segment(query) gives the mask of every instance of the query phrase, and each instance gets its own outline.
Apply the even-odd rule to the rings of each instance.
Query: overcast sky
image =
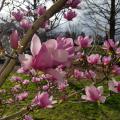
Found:
[[[81,4],[80,5],[80,9],[78,10],[74,10],[77,12],[77,16],[73,21],[69,22],[68,22],[64,19],[62,19],[60,27],[60,29],[56,29],[57,32],[57,30],[59,31],[63,31],[64,27],[65,28],[69,30],[71,29],[74,30],[72,29],[76,30],[75,29],[77,30],[78,29],[80,31],[85,32],[89,34],[92,34],[92,31],[87,28],[89,27],[85,27],[83,24],[91,22],[85,18],[84,14],[86,11],[84,8],[85,5],[84,0],[83,0]],[[10,5],[5,6],[0,13],[0,16],[2,16],[7,19],[10,20],[10,16],[11,17],[9,13],[12,11],[13,11],[14,5],[17,6],[18,6],[25,0],[13,0],[13,2],[12,4],[12,0],[5,0],[10,3],[8,4]],[[47,9],[52,6],[52,4],[51,0],[40,0],[40,1],[42,4],[44,1],[45,5],[46,3]],[[21,9],[22,8],[26,9],[26,5],[27,6],[29,5],[25,2],[24,2],[25,3],[21,5]],[[31,2],[34,0],[26,0],[24,1],[29,1]],[[95,1],[99,3],[99,2],[103,0],[96,0],[98,1]],[[77,29],[75,28],[77,27]],[[48,2],[45,2],[46,1]],[[64,23],[66,24],[63,24]]]

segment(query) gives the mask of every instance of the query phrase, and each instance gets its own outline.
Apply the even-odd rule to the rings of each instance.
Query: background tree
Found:
[[[90,22],[94,23],[92,24],[88,24],[89,27],[93,28],[93,27],[97,29],[105,35],[107,32],[109,37],[109,38],[114,39],[119,37],[120,27],[119,21],[120,17],[119,18],[120,10],[120,0],[103,0],[99,1],[91,0],[85,0],[86,5],[85,8],[87,12],[86,11],[86,16],[87,20],[89,17]]]

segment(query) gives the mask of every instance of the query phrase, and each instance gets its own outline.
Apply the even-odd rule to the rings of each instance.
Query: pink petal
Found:
[[[33,56],[37,55],[39,52],[41,48],[41,42],[39,38],[35,33],[32,39],[30,48]]]
[[[64,50],[60,49],[59,50],[55,50],[53,53],[53,56],[55,61],[60,62],[62,63],[67,61],[68,59],[68,52]]]
[[[22,67],[25,69],[29,69],[31,67],[32,63],[32,56],[27,54],[20,54],[19,57],[20,62]]]
[[[51,39],[47,41],[46,40],[45,44],[48,49],[56,49],[57,47],[57,41],[55,39]]]

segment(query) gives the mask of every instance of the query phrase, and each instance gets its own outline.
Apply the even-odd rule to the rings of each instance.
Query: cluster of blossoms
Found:
[[[120,93],[120,81],[112,80],[116,75],[120,75],[119,59],[120,55],[120,51],[119,42],[116,42],[111,39],[105,40],[102,46],[98,46],[103,53],[98,53],[100,52],[95,53],[91,51],[93,40],[87,36],[83,37],[84,36],[78,36],[76,40],[71,39],[73,38],[60,37],[60,36],[55,39],[50,39],[45,42],[41,43],[40,39],[35,33],[32,38],[30,46],[30,50],[31,54],[19,54],[18,56],[21,66],[17,71],[18,74],[23,74],[28,77],[24,79],[17,76],[13,76],[10,81],[15,84],[10,90],[12,97],[9,98],[6,103],[11,104],[18,103],[27,100],[31,94],[28,88],[31,84],[37,87],[33,91],[35,96],[31,99],[30,107],[35,107],[44,109],[53,107],[53,106],[57,101],[53,100],[54,92],[58,91],[63,93],[62,100],[66,98],[66,92],[69,85],[69,78],[74,77],[77,82],[86,81],[91,84],[82,89],[82,95],[80,96],[82,100],[93,102],[97,102],[104,103],[107,99],[106,93],[103,93],[103,86],[96,86],[104,80],[108,80],[108,90],[116,93]],[[17,12],[12,12],[12,15],[14,18],[24,30],[30,29],[32,25],[30,21],[25,18],[25,14],[21,11],[17,9]],[[64,13],[64,18],[70,21],[77,15],[75,11],[71,10],[78,7],[81,1],[82,0],[68,0],[66,4],[68,11]],[[17,51],[20,46],[20,36],[16,30],[11,33],[10,39],[11,47]],[[34,15],[41,16],[46,12],[46,7],[40,4],[35,11],[34,9]],[[23,120],[34,120],[30,115],[25,115]],[[50,21],[45,21],[42,27],[45,27]],[[1,94],[5,93],[5,90],[1,90],[0,93]],[[100,73],[102,77],[99,77],[99,71],[104,71]],[[58,101],[61,99],[58,97]],[[75,66],[77,63],[77,67]]]
[[[29,75],[30,79],[22,79],[21,77],[17,77],[13,76],[10,81],[17,83],[14,87],[11,88],[11,92],[14,98],[14,99],[10,98],[7,102],[8,103],[15,103],[15,101],[22,101],[26,100],[29,96],[30,92],[25,90],[25,88],[31,84],[35,84],[37,87],[36,95],[33,99],[31,103],[31,107],[32,106],[40,108],[50,108],[54,106],[52,105],[58,101],[54,100],[53,99],[52,95],[53,96],[52,92],[56,89],[60,92],[64,93],[69,85],[69,81],[67,76],[74,77],[77,81],[77,82],[86,80],[87,81],[91,83],[93,83],[86,87],[82,90],[86,93],[82,93],[81,99],[84,100],[92,102],[97,102],[104,103],[107,99],[107,95],[103,93],[103,86],[96,86],[96,84],[105,79],[109,80],[108,83],[108,90],[116,93],[120,93],[120,82],[115,80],[110,79],[117,75],[120,75],[119,59],[120,55],[119,48],[119,43],[114,41],[110,39],[105,41],[104,42],[102,46],[99,46],[102,51],[103,49],[103,54],[95,53],[90,52],[92,53],[87,52],[87,50],[91,49],[93,43],[92,39],[88,37],[78,36],[78,37],[74,42],[72,38],[60,37],[56,38],[58,39],[50,39],[45,42],[41,43],[40,39],[39,38],[35,33],[32,38],[30,46],[31,54],[19,54],[19,60],[21,64],[21,68],[16,72]],[[18,47],[18,40],[16,40],[20,37],[14,32],[11,37],[12,41],[11,42],[11,47],[12,45],[14,49]],[[101,71],[101,73],[103,77],[99,80],[97,75],[99,70],[103,70],[103,74]],[[31,117],[26,115],[24,119],[28,118],[32,119]],[[77,69],[76,67],[74,68],[74,64],[78,63]],[[66,96],[62,96],[63,98]],[[45,84],[41,84],[44,83],[45,81]],[[74,45],[76,44],[77,46]]]
[[[104,67],[103,69],[107,70],[108,74],[119,75],[120,68],[117,64],[112,62],[112,59],[118,60],[119,56],[118,52],[119,54],[118,41],[117,43],[112,40],[106,40],[103,44],[102,49],[105,50],[105,55],[95,54],[86,55],[85,51],[91,47],[92,47],[92,44],[93,40],[88,37],[85,37],[79,36],[76,41],[73,42],[73,39],[71,38],[58,37],[55,41],[55,39],[46,40],[48,41],[41,43],[39,37],[35,34],[32,39],[30,48],[31,52],[32,55],[26,54],[21,54],[20,53],[19,58],[21,65],[21,69],[23,73],[29,70],[29,74],[32,74],[32,81],[36,83],[38,83],[46,79],[47,79],[48,84],[44,86],[43,85],[43,89],[48,91],[48,89],[50,89],[51,84],[57,85],[58,89],[63,91],[68,85],[67,81],[66,81],[65,77],[68,73],[64,71],[64,69],[71,66],[74,61],[86,63],[85,66],[87,66],[86,70],[84,70],[74,69],[73,74],[76,79],[91,79],[94,84],[95,84],[97,76],[94,70],[93,71],[94,66],[100,66],[100,65]],[[106,98],[102,96],[102,91],[101,87],[96,88],[95,86],[89,86],[91,87],[86,87],[85,90],[86,96],[82,96],[82,99],[85,99],[91,101],[97,101],[104,102]],[[119,92],[119,82],[115,81],[110,81],[110,83],[108,83],[109,87],[109,89],[115,92]],[[41,71],[45,74],[39,78],[39,76],[35,78],[36,74],[35,71]],[[29,84],[29,81],[25,80],[21,82],[24,85]],[[24,94],[27,96],[24,92],[23,94],[18,95],[17,98],[22,99],[18,96],[22,96],[24,100]],[[79,50],[75,51],[75,49],[74,44],[78,45]],[[17,79],[13,81],[20,81],[20,78],[17,78]],[[112,53],[115,53],[117,57],[116,58],[112,57],[115,55]],[[38,96],[42,95],[39,92]],[[39,96],[34,98],[39,99]],[[91,69],[89,69],[90,67],[91,65]],[[38,100],[33,100],[36,101]],[[48,102],[51,103],[53,102]]]

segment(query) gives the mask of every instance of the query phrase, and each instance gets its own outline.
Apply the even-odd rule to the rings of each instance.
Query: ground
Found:
[[[87,102],[82,101],[79,99],[79,95],[76,95],[72,96],[67,100],[54,105],[55,106],[51,109],[40,109],[35,111],[35,113],[31,113],[34,119],[35,120],[120,120],[120,95],[118,94],[113,94],[112,96],[108,98],[104,104],[100,104]],[[6,112],[7,115],[11,113],[12,111],[12,113],[20,110],[21,106],[24,107],[26,102],[27,103],[31,101],[27,100],[23,102],[21,102],[20,106],[16,105],[10,105],[6,110],[5,108]],[[78,91],[84,86],[84,82],[80,82],[76,84],[76,85],[71,82],[72,81],[71,79],[70,84],[68,89],[69,93],[73,92],[73,89]],[[12,83],[8,82],[10,81],[8,79],[6,83],[3,87],[3,88],[7,88],[11,85],[12,87]],[[35,86],[29,86],[29,90],[33,91]],[[15,120],[17,120],[16,118]]]

